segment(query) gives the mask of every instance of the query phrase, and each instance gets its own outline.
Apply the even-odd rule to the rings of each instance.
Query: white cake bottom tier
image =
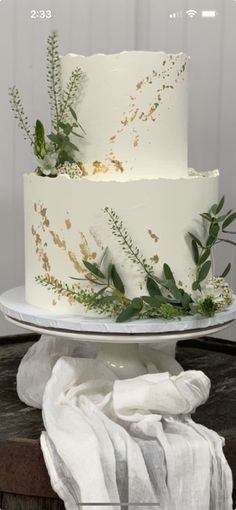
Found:
[[[139,247],[140,253],[153,268],[158,276],[162,276],[163,264],[167,263],[171,268],[179,285],[190,292],[195,273],[195,269],[188,232],[190,231],[202,237],[204,233],[202,220],[199,213],[206,212],[218,199],[218,172],[215,171],[179,179],[160,179],[151,180],[94,182],[88,179],[69,179],[66,175],[55,178],[40,177],[35,174],[24,175],[25,199],[25,250],[26,272],[26,298],[27,302],[60,314],[75,314],[88,315],[85,309],[77,303],[44,286],[36,281],[36,277],[49,275],[70,287],[77,282],[71,278],[83,278],[86,272],[83,260],[99,263],[106,247],[108,247],[103,264],[109,259],[113,262],[125,285],[127,297],[133,297],[146,294],[145,274],[140,266],[132,262],[120,243],[120,238],[114,235],[109,220],[109,214],[103,210],[107,207],[113,210],[122,222],[132,240],[133,247]],[[80,286],[88,286],[87,282],[81,281]]]

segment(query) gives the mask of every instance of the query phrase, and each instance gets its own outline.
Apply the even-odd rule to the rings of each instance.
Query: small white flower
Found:
[[[226,281],[221,277],[213,277],[206,283],[205,288],[201,291],[196,291],[193,297],[195,305],[197,305],[205,299],[207,298],[211,298],[217,306],[219,311],[225,310],[232,303],[233,299],[233,294],[231,289]]]

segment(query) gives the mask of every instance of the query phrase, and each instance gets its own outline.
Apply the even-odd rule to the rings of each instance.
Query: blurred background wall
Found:
[[[189,165],[199,170],[221,168],[221,194],[227,194],[228,208],[236,208],[236,0],[33,0],[0,0],[0,170],[1,174],[0,187],[0,292],[24,283],[23,189],[22,180],[23,173],[32,171],[35,166],[30,149],[16,125],[8,104],[8,87],[14,84],[20,89],[26,111],[33,123],[37,117],[48,121],[48,100],[46,90],[45,61],[47,36],[52,29],[58,29],[60,38],[60,53],[74,52],[86,55],[99,52],[111,53],[126,50],[164,50],[168,52],[185,51],[191,58],[189,81]],[[231,260],[233,268],[229,282],[236,292],[236,249],[228,245],[218,253],[218,264],[221,269]],[[23,332],[9,324],[0,317],[0,336]],[[51,10],[51,19],[31,19],[31,10]],[[236,327],[220,335],[236,340]],[[209,18],[202,17],[201,10],[216,11],[216,16]],[[192,9],[198,12],[192,17],[185,12]]]

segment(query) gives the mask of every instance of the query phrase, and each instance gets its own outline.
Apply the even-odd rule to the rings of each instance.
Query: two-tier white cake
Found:
[[[71,286],[72,278],[81,278],[86,271],[82,260],[99,263],[107,246],[109,250],[109,256],[125,282],[127,297],[142,295],[145,289],[145,277],[127,257],[117,239],[112,234],[104,208],[114,209],[143,255],[158,275],[162,274],[163,262],[171,266],[178,284],[189,291],[194,279],[195,265],[187,236],[188,231],[198,233],[202,226],[199,214],[207,210],[218,199],[218,171],[199,173],[187,169],[187,85],[188,59],[185,54],[167,54],[160,52],[125,52],[112,55],[95,55],[88,57],[69,55],[62,58],[63,79],[65,83],[74,67],[80,67],[84,74],[83,90],[77,108],[79,120],[86,133],[83,139],[73,140],[80,148],[81,178],[71,178],[67,175],[61,175],[55,178],[41,177],[35,174],[25,175],[25,212],[26,300],[30,303],[63,314],[87,314],[86,310],[72,299],[59,295],[36,282],[37,276],[46,274]],[[80,282],[82,286],[89,283]]]

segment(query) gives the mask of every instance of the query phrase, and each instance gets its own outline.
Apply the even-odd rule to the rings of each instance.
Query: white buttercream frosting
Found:
[[[65,87],[73,68],[80,67],[84,75],[81,95],[77,107],[79,120],[86,133],[85,138],[72,140],[79,146],[81,160],[88,174],[99,180],[108,180],[115,177],[120,180],[140,178],[177,177],[187,175],[187,57],[184,53],[168,54],[161,52],[151,52],[133,51],[109,55],[99,54],[86,57],[79,55],[69,54],[61,58],[63,74],[63,83]]]

